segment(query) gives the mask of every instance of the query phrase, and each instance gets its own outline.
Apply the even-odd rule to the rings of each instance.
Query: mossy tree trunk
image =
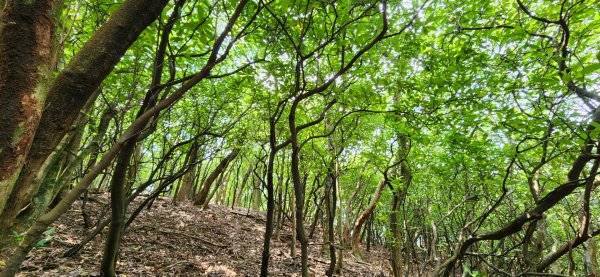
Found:
[[[52,44],[54,39],[55,21],[52,15],[52,10],[56,0],[28,1],[6,0],[1,8],[3,9],[0,25],[0,106],[2,110],[0,114],[0,212],[4,210],[12,201],[25,199],[10,199],[13,189],[19,189],[15,185],[25,163],[35,135],[37,127],[41,118],[51,76],[52,60]],[[12,225],[12,220],[1,220],[0,225],[4,229]],[[0,240],[7,241],[6,230],[1,230]]]

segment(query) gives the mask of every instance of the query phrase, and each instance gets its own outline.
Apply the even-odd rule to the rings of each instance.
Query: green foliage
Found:
[[[183,98],[159,114],[147,128],[136,155],[136,172],[131,177],[132,188],[149,182],[148,192],[159,188],[160,183],[187,166],[190,143],[166,153],[178,143],[200,134],[195,181],[197,188],[220,160],[237,147],[242,153],[221,185],[227,202],[235,197],[248,205],[254,188],[261,189],[266,174],[270,120],[274,121],[276,144],[284,143],[291,137],[290,123],[291,105],[301,95],[329,83],[323,90],[298,102],[294,114],[296,127],[322,119],[298,134],[300,145],[300,170],[305,182],[308,219],[312,219],[320,198],[324,195],[323,180],[330,164],[336,162],[342,208],[350,202],[352,212],[341,216],[352,222],[367,204],[387,168],[392,177],[376,207],[374,229],[384,243],[394,243],[389,228],[393,191],[405,192],[400,220],[406,227],[406,238],[431,237],[431,222],[437,225],[439,251],[448,256],[468,236],[498,230],[565,182],[565,177],[587,138],[600,139],[600,123],[593,121],[592,111],[597,108],[600,67],[600,9],[597,2],[563,1],[570,8],[544,1],[525,3],[537,17],[566,20],[570,30],[568,45],[560,45],[566,36],[558,24],[541,22],[523,12],[515,1],[429,1],[410,25],[406,25],[423,1],[389,1],[386,8],[390,35],[363,54],[358,51],[373,40],[382,27],[381,1],[278,1],[268,1],[245,30],[260,2],[251,0],[218,54],[228,51],[229,56],[211,70],[210,76],[189,90]],[[151,83],[156,53],[166,21],[174,8],[172,2],[154,25],[143,33],[102,85],[102,93],[89,115],[82,142],[92,141],[103,110],[115,112],[107,137],[100,141],[100,154],[111,146],[135,118]],[[235,7],[235,1],[192,1],[184,5],[170,35],[161,83],[175,82],[160,89],[157,99],[167,98],[208,62],[210,49]],[[67,0],[59,27],[65,34],[58,68],[63,66],[109,15],[115,3],[86,3]],[[563,226],[577,226],[581,200],[573,194],[545,213],[546,219],[540,231],[559,243],[569,240],[575,231]],[[507,272],[517,271],[524,262],[520,247],[522,232],[507,237],[501,250],[496,241],[476,243],[478,251],[492,255],[506,255],[516,262]],[[290,147],[286,145],[278,153],[275,163],[276,190],[290,192]],[[410,182],[399,174],[401,158],[412,173]],[[464,264],[465,276],[488,276]],[[581,96],[570,88],[574,85],[589,90],[592,96]],[[180,185],[179,181],[163,189],[172,196]],[[38,248],[50,242],[52,231],[48,230]],[[355,64],[340,74],[342,68],[360,54]],[[600,212],[597,200],[591,204],[592,215]],[[250,172],[246,187],[240,188],[246,172]],[[401,148],[401,137],[409,141],[407,149]],[[583,260],[582,252],[572,252],[576,259]],[[96,189],[106,185],[100,180],[95,181]]]

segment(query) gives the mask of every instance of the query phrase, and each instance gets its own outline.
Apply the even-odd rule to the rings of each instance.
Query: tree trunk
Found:
[[[390,226],[393,238],[391,249],[391,260],[394,277],[403,277],[404,273],[404,266],[402,252],[402,227],[399,222],[398,218],[400,211],[400,207],[405,198],[409,186],[410,186],[412,179],[412,173],[405,156],[409,153],[409,146],[407,141],[407,137],[401,134],[397,134],[400,143],[397,155],[398,162],[400,163],[400,175],[402,178],[402,182],[397,187],[393,188],[392,210],[390,214]],[[395,174],[396,173],[392,173],[393,179]],[[388,186],[393,187],[389,183]],[[385,182],[391,181],[390,179]]]
[[[292,104],[289,116],[289,125],[292,149],[291,158],[291,171],[295,200],[295,207],[296,211],[295,215],[296,225],[296,232],[301,245],[301,271],[302,277],[308,277],[308,241],[306,237],[305,230],[303,223],[304,213],[303,215],[305,187],[300,176],[299,159],[299,154],[300,150],[298,140],[298,136],[295,119],[295,113],[299,102],[298,97]]]
[[[79,182],[54,208],[36,221],[29,229],[9,260],[5,269],[0,273],[0,277],[13,276],[15,275],[24,259],[37,242],[47,227],[62,215],[93,181],[99,174],[109,166],[128,140],[143,131],[150,119],[155,116],[163,110],[169,107],[178,101],[192,88],[207,77],[216,64],[226,59],[227,51],[221,56],[217,55],[224,41],[229,34],[248,1],[246,0],[241,0],[221,33],[214,42],[208,60],[201,70],[183,84],[168,96],[159,102],[152,108],[147,111],[133,122],[123,133],[91,171],[82,178]],[[133,14],[134,17],[139,18],[140,14]],[[146,9],[150,10],[147,6]]]
[[[350,226],[352,222],[352,205],[358,194],[361,189],[362,184],[362,180],[369,161],[366,161],[362,167],[356,186],[352,194],[348,199],[346,203],[344,212],[345,216],[343,231],[344,241],[350,241]]]
[[[115,167],[111,181],[110,195],[111,213],[111,219],[108,236],[106,240],[104,254],[102,260],[100,269],[102,276],[114,277],[116,274],[115,267],[125,219],[125,198],[126,194],[125,189],[125,184],[127,181],[127,171],[129,167],[131,158],[135,150],[136,140],[134,139],[128,142],[120,153]]]
[[[2,7],[3,12],[0,24],[0,106],[2,110],[0,114],[0,212],[15,199],[8,201],[13,189],[18,189],[15,185],[23,166],[26,162],[39,121],[41,117],[50,81],[52,68],[52,46],[54,38],[55,24],[52,11],[56,1],[52,0],[44,0],[31,2],[14,0],[7,0]],[[0,225],[7,227],[12,224],[16,211],[10,220],[3,220]],[[0,236],[0,240],[6,240],[7,236]],[[66,124],[68,128],[72,124]]]
[[[178,202],[191,199],[192,195],[191,194],[194,183],[195,176],[196,170],[195,172],[196,166],[193,166],[197,159],[198,145],[197,140],[193,142],[189,151],[188,165],[191,166],[190,171],[184,175],[181,186],[177,194],[176,193],[175,201]]]
[[[239,149],[234,149],[230,154],[223,159],[221,161],[206,180],[205,180],[203,185],[201,189],[196,196],[194,202],[195,205],[203,205],[208,197],[210,190],[211,186],[219,176],[226,168],[229,163],[236,157],[239,152]]]
[[[245,187],[252,172],[252,166],[249,166],[242,179],[242,182],[236,196],[234,198],[234,203],[231,205],[233,206],[240,203]]]
[[[352,252],[357,258],[362,259],[362,255],[360,247],[360,236],[363,225],[372,214],[375,209],[376,205],[380,198],[383,190],[386,184],[386,178],[384,177],[379,183],[377,187],[374,195],[372,196],[371,201],[367,207],[363,212],[356,220],[354,224],[352,235]]]
[[[325,182],[325,193],[326,221],[323,225],[327,224],[327,241],[322,241],[329,246],[329,251],[330,261],[328,269],[326,271],[326,276],[333,276],[336,264],[336,259],[335,236],[334,231],[335,209],[336,203],[335,180],[335,174],[331,167],[334,165],[330,164],[328,168],[328,171]]]
[[[293,190],[290,194],[290,209],[291,217],[292,229],[291,231],[292,235],[292,239],[290,243],[290,255],[294,260],[296,257],[296,249],[297,233],[296,228],[297,230],[296,209],[296,199],[294,191]]]
[[[403,277],[403,268],[402,245],[401,228],[399,227],[398,218],[400,203],[400,197],[398,192],[393,192],[392,209],[390,215],[390,227],[392,236],[392,240],[390,244],[391,252],[391,264],[394,277]]]
[[[222,172],[218,177],[215,183],[216,184],[212,190],[209,193],[201,207],[203,210],[207,209],[208,206],[211,200],[212,200],[222,184],[223,180],[225,176],[226,172]]]
[[[270,256],[270,243],[274,227],[274,211],[275,207],[274,190],[274,164],[277,151],[276,142],[275,123],[271,120],[270,129],[270,150],[267,165],[266,187],[267,191],[267,214],[266,218],[265,231],[263,239],[263,246],[261,262],[261,277],[268,277],[268,268]]]
[[[600,274],[600,266],[598,263],[598,256],[597,251],[598,253],[596,242],[596,238],[592,238],[588,240],[585,255],[585,261],[587,270],[587,274],[590,276],[599,276]]]

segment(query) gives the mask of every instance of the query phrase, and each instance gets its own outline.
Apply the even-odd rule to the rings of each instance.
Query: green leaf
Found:
[[[580,73],[583,75],[587,75],[596,71],[599,69],[600,69],[600,63],[596,63],[589,65],[583,68]]]
[[[53,240],[53,238],[49,237],[47,237],[37,242],[35,246],[37,248],[43,247],[47,244]]]
[[[55,228],[50,228],[43,233],[47,236],[48,236],[52,235],[55,231]]]

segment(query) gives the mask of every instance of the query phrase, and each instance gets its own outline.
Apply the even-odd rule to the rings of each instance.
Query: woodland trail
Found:
[[[126,231],[122,242],[120,258],[117,265],[119,276],[260,276],[260,261],[264,231],[264,215],[238,208],[234,209],[217,205],[210,205],[206,211],[190,204],[173,205],[170,198],[159,198],[149,210],[144,210]],[[34,250],[23,264],[21,273],[17,276],[99,276],[98,268],[102,258],[104,237],[106,230],[89,243],[75,256],[67,258],[62,257],[62,253],[78,242],[94,228],[84,229],[79,203],[75,203],[69,212],[54,224],[52,234],[46,237],[51,239],[47,244]],[[270,276],[300,276],[300,258],[291,259],[289,241],[291,239],[290,226],[285,226],[280,240],[272,238]],[[380,248],[364,254],[368,263],[359,262],[346,251],[344,258],[343,276],[389,276],[387,251]],[[310,272],[316,276],[324,276],[329,260],[320,256],[321,238],[318,230],[309,248],[310,256],[309,260]],[[101,214],[111,212],[102,205],[108,202],[108,195],[95,196],[96,201],[88,203],[90,212],[95,224]],[[299,257],[299,247],[296,252]]]

